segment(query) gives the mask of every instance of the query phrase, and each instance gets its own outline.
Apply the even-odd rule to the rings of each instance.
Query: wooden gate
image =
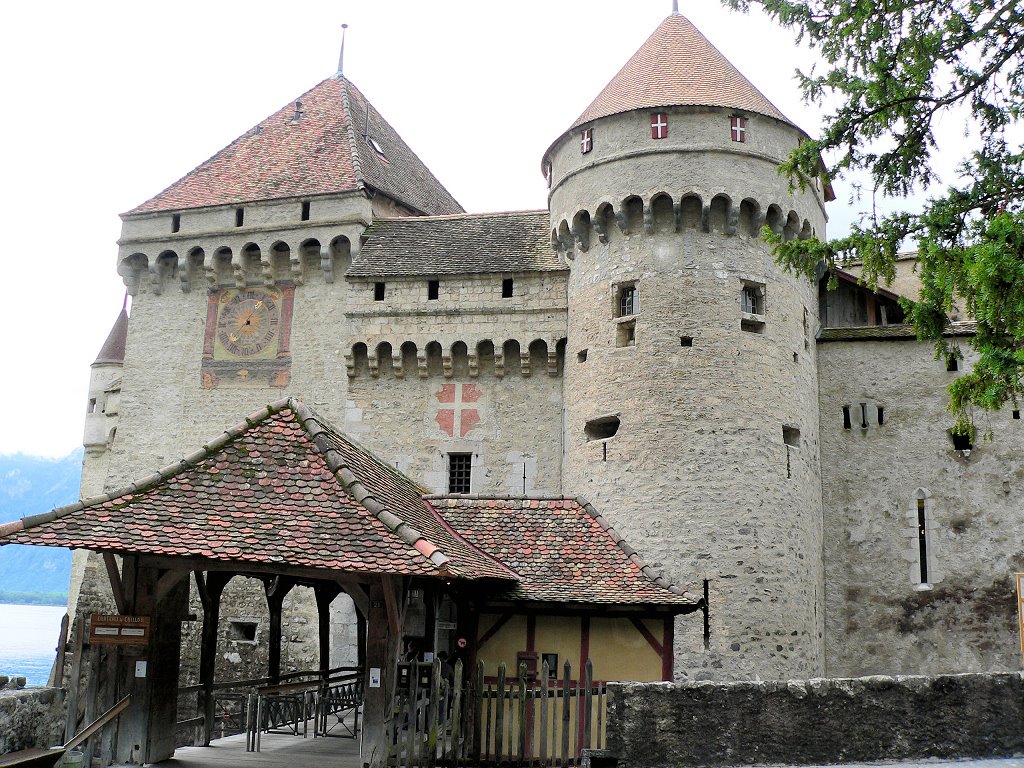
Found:
[[[588,660],[581,680],[573,680],[570,662],[565,662],[560,681],[544,662],[537,680],[528,674],[526,663],[520,664],[517,676],[507,677],[505,663],[499,664],[497,677],[487,678],[481,662],[472,681],[465,681],[461,660],[453,670],[445,670],[440,663],[402,665],[392,718],[387,727],[388,763],[399,768],[432,768],[439,766],[484,765],[509,766],[570,766],[578,764],[583,749],[603,749],[606,699],[605,682],[594,682],[592,663]]]

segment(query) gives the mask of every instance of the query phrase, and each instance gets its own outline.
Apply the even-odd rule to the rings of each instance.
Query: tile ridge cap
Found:
[[[341,98],[349,144],[353,169],[357,188],[361,189],[365,188],[365,182],[361,166],[361,158],[357,139],[355,132],[354,120],[351,111],[351,105],[348,90],[350,81],[343,75],[337,78],[340,86]]]

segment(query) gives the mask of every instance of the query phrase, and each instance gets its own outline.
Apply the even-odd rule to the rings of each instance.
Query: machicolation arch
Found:
[[[371,343],[362,341],[354,343],[345,359],[349,378],[369,377],[424,378],[437,376],[477,378],[483,376],[505,377],[515,375],[525,377],[542,374],[554,377],[561,375],[564,363],[566,339],[534,339],[529,341],[512,338],[497,344],[493,339],[483,339],[473,343],[458,339],[446,346],[435,340],[419,344],[410,340],[395,344],[386,340]]]

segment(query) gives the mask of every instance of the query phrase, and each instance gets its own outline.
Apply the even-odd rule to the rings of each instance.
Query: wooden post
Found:
[[[268,662],[268,677],[272,685],[278,683],[280,678],[283,600],[294,584],[282,576],[277,576],[265,582],[265,590],[269,613]]]
[[[77,622],[73,625],[74,637],[72,666],[67,686],[65,737],[64,742],[68,742],[76,734],[78,721],[78,704],[81,668],[84,651],[84,642],[86,618],[86,614],[79,614]]]
[[[326,680],[330,667],[330,605],[342,590],[337,584],[325,582],[315,585],[314,590],[317,606],[318,617],[319,667],[322,681]]]
[[[361,755],[362,761],[374,768],[384,765],[386,759],[385,726],[390,712],[394,694],[398,648],[400,637],[389,632],[388,602],[385,596],[383,579],[377,579],[370,585],[367,624],[365,687]]]
[[[200,693],[199,712],[204,718],[202,736],[202,746],[209,746],[213,737],[215,712],[215,698],[213,690],[214,685],[221,598],[223,590],[232,577],[232,573],[211,572],[205,578],[201,572],[196,572],[197,586],[203,606],[203,622],[201,638],[201,653],[199,667],[199,682],[203,687]]]
[[[69,616],[66,612],[62,619],[56,651],[56,657],[48,682],[49,687],[63,687],[64,668],[66,647],[68,639],[69,622],[70,622]]]

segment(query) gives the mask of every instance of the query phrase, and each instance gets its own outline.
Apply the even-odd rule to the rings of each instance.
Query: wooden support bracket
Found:
[[[160,603],[167,595],[181,580],[189,575],[189,570],[172,570],[166,572],[160,576],[157,582],[155,592],[155,602]]]
[[[390,631],[394,637],[400,637],[401,626],[399,615],[398,599],[392,577],[388,575],[382,575],[382,584],[389,626]]]
[[[103,557],[111,587],[114,601],[119,614],[123,615],[127,614],[125,598],[121,574],[114,555],[110,553],[104,553]]]

